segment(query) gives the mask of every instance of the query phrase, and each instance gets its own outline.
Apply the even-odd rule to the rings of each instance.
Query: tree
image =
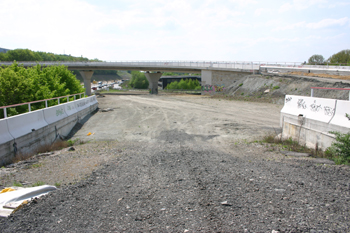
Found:
[[[39,65],[26,69],[18,64],[16,61],[11,66],[5,67],[0,67],[0,106],[4,106],[33,101],[46,99],[73,94],[84,92],[84,89],[71,71],[70,71],[64,66],[49,66],[44,68]],[[8,116],[15,115],[19,113],[23,113],[28,111],[28,107],[26,105],[8,109]],[[45,101],[37,104],[32,104],[32,110],[43,108],[45,105]],[[3,117],[3,111],[0,111],[0,117]],[[66,100],[62,98],[61,102],[65,102]],[[58,101],[51,101],[53,103]]]
[[[343,50],[337,53],[332,55],[328,60],[329,63],[333,63],[346,64],[350,65],[350,51],[348,48],[347,50]]]
[[[131,87],[139,89],[147,89],[149,87],[149,83],[144,73],[142,73],[138,71],[132,71],[131,73],[132,77],[129,83]]]
[[[323,64],[324,64],[325,60],[323,56],[321,55],[316,54],[312,56],[308,59],[308,64],[312,65]]]

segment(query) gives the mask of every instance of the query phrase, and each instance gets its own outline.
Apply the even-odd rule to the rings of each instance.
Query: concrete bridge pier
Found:
[[[158,82],[160,78],[162,75],[163,74],[159,72],[155,73],[150,73],[148,70],[145,74],[146,77],[149,83],[149,86],[150,94],[158,94]]]
[[[86,90],[85,89],[85,93],[87,96],[91,96],[91,78],[93,74],[94,71],[79,71],[84,80],[84,86]]]

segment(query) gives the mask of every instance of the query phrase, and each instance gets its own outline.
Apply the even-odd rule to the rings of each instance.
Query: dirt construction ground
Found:
[[[350,172],[348,166],[337,166],[320,159],[291,157],[270,149],[266,144],[254,142],[269,133],[279,133],[279,118],[282,105],[227,100],[191,95],[107,95],[98,99],[100,109],[112,111],[98,111],[76,132],[73,138],[90,142],[76,146],[74,151],[63,150],[43,155],[25,163],[1,169],[1,185],[6,186],[17,182],[32,184],[40,181],[47,184],[60,184],[61,188],[23,207],[7,219],[0,219],[0,232],[191,232],[350,232]]]

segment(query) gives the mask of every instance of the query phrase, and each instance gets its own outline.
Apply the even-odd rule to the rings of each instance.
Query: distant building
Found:
[[[159,87],[160,85],[163,89],[167,88],[165,87],[172,82],[176,81],[178,82],[182,80],[180,79],[187,80],[187,79],[198,80],[200,83],[201,81],[201,77],[199,76],[164,76],[162,77],[161,77],[158,83],[159,83]],[[160,84],[161,82],[161,86]]]
[[[9,51],[9,49],[1,48],[0,49],[0,53],[7,53],[5,52]]]

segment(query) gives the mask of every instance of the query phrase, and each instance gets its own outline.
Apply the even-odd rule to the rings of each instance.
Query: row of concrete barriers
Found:
[[[98,105],[96,96],[92,96],[85,98],[43,109],[3,119],[0,120],[0,165],[7,163],[18,153],[29,153],[35,150],[38,146],[51,144],[60,135],[64,136],[68,135],[71,130],[78,121],[97,109]]]
[[[350,114],[350,101],[331,99],[310,97],[290,95],[286,95],[284,106],[281,111],[280,125],[282,128],[282,138],[291,138],[305,144],[311,148],[316,148],[325,149],[330,146],[334,140],[335,136],[329,132],[336,131],[342,133],[348,133],[350,129],[350,121],[345,114]]]

